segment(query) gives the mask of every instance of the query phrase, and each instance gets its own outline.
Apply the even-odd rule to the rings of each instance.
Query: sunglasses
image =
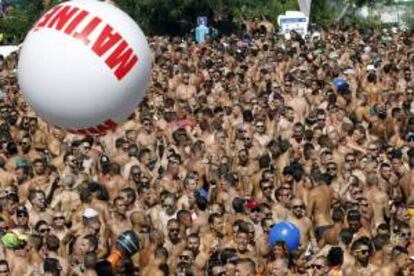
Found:
[[[50,231],[50,229],[48,228],[42,228],[44,229],[39,229],[39,233],[44,234],[45,233],[49,233]]]
[[[172,228],[168,229],[169,232],[173,232],[177,233],[181,230],[177,228]]]
[[[411,233],[409,232],[400,232],[399,235],[399,237],[403,238],[407,238],[411,237]]]
[[[320,270],[324,268],[324,266],[322,265],[317,264],[313,264],[312,263],[311,268],[318,270]]]
[[[360,254],[365,255],[369,254],[369,250],[367,249],[364,249],[360,250],[356,250],[355,252]]]
[[[17,213],[17,218],[28,217],[28,214],[23,213],[19,213],[18,215]]]
[[[64,220],[64,216],[56,216],[58,217],[54,217],[53,220]]]
[[[263,190],[265,191],[273,189],[272,188],[272,186],[263,186],[262,189]]]
[[[303,205],[295,205],[297,206],[292,206],[293,209],[305,209],[305,206]]]
[[[180,255],[179,258],[180,260],[189,261],[191,257],[187,255]]]

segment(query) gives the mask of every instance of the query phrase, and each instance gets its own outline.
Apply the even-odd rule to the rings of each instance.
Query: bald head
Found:
[[[375,173],[374,172],[370,172],[370,174],[369,172],[366,178],[366,182],[368,186],[374,186],[378,184],[378,175]]]

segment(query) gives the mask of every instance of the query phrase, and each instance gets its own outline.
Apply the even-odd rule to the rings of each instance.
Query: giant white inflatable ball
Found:
[[[138,25],[125,13],[115,6],[94,0],[76,0],[59,4],[43,15],[28,33],[22,46],[18,66],[18,81],[23,93],[37,115],[53,125],[75,133],[84,134],[101,134],[114,127],[129,117],[143,98],[150,80],[151,70],[151,53],[145,37]]]

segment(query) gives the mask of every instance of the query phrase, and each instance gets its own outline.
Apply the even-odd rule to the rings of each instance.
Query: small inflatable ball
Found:
[[[273,247],[276,243],[278,241],[284,241],[286,244],[289,251],[290,252],[299,248],[300,244],[301,237],[299,229],[292,223],[284,221],[284,222],[277,223],[277,224],[272,227],[269,233],[268,240],[269,244]]]
[[[346,91],[348,89],[348,85],[346,81],[342,79],[335,79],[333,82],[336,87],[338,91]]]
[[[114,128],[129,117],[145,95],[150,80],[152,59],[150,49],[144,34],[132,18],[115,6],[104,2],[93,0],[74,0],[59,4],[48,11],[36,22],[25,38],[20,53],[18,65],[18,81],[22,92],[36,114],[51,124],[77,134],[98,135]]]

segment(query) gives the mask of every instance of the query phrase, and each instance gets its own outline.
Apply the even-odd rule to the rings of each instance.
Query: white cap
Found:
[[[83,213],[83,217],[87,219],[93,218],[97,216],[98,216],[98,212],[95,210],[91,208],[87,208]]]
[[[286,33],[284,36],[285,40],[290,40],[291,38],[291,37],[290,33]]]
[[[369,71],[375,71],[376,70],[374,65],[371,64],[367,66],[366,70]]]
[[[351,75],[349,74],[353,74],[356,72],[351,68],[349,68],[345,70],[344,73],[344,74]]]
[[[320,33],[319,32],[315,32],[312,34],[312,38],[316,38],[319,39],[320,37]]]

